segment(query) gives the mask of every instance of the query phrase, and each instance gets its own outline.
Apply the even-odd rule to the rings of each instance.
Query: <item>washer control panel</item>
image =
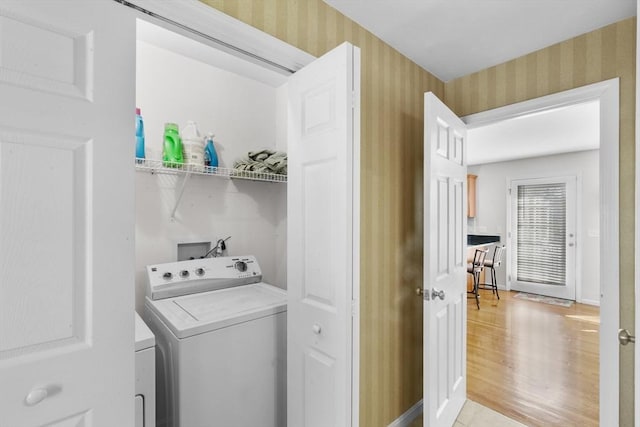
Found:
[[[229,257],[206,258],[169,263],[150,265],[146,267],[148,280],[147,296],[154,300],[170,297],[214,290],[251,283],[261,282],[262,274],[255,256],[235,256]]]

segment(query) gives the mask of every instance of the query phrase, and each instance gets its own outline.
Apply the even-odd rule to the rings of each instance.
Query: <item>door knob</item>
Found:
[[[438,290],[435,288],[433,288],[432,291],[431,295],[432,299],[441,298],[439,299],[444,300],[445,298],[445,291],[443,290]]]
[[[30,391],[25,398],[25,404],[28,406],[34,406],[41,402],[48,397],[48,390],[45,388],[37,388]]]
[[[631,335],[628,330],[624,329],[619,329],[618,334],[618,338],[621,345],[626,345],[630,342],[635,344],[635,336]]]
[[[312,328],[314,334],[319,335],[321,333],[322,329],[320,325],[318,324],[314,324]]]

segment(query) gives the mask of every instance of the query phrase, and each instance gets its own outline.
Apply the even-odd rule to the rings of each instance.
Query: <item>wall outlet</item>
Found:
[[[212,248],[212,242],[192,242],[188,243],[177,243],[177,261],[180,261],[203,258],[206,253]]]

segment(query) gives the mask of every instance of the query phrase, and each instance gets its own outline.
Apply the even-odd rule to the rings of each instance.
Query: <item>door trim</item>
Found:
[[[206,4],[198,0],[113,0],[135,10],[137,17],[230,54],[259,65],[276,72],[288,76],[306,66],[316,58],[312,55]]]
[[[527,285],[518,285],[516,275],[513,271],[517,271],[516,262],[514,255],[515,249],[512,244],[517,238],[516,226],[517,224],[517,214],[516,197],[514,187],[522,184],[551,183],[564,182],[568,184],[573,180],[574,186],[574,205],[572,208],[575,214],[573,220],[574,221],[573,228],[575,231],[577,244],[574,250],[574,266],[571,273],[573,277],[572,281],[574,298],[575,302],[581,302],[579,298],[581,295],[582,288],[580,283],[581,279],[581,245],[582,236],[577,234],[581,231],[581,197],[581,175],[568,171],[563,175],[550,175],[526,176],[509,177],[507,180],[507,193],[506,197],[507,203],[507,223],[506,232],[507,230],[506,273],[507,277],[506,286],[509,290],[520,287],[522,289],[513,289],[523,292],[528,292]],[[533,289],[528,290],[534,293]]]
[[[317,58],[309,53],[226,14],[197,0],[165,0],[161,2],[154,0],[112,0],[132,9],[137,18],[154,24],[240,58],[287,76],[305,67]],[[351,378],[345,378],[351,385],[351,397],[350,407],[352,427],[359,427],[360,345],[360,314],[359,309],[360,287],[360,145],[356,143],[353,154],[353,194],[352,241],[354,242],[352,256],[353,261],[352,278],[352,300],[347,302],[352,308],[351,347]],[[359,111],[361,74],[360,62],[361,54],[359,49],[354,49],[354,59],[358,65],[353,71],[353,85],[359,89],[353,96],[354,107]],[[352,107],[353,121],[352,134],[355,142],[360,140],[361,129],[360,114],[353,114],[356,109]]]
[[[361,208],[360,204],[361,196],[361,116],[360,104],[362,91],[361,86],[361,49],[354,49],[353,58],[354,63],[352,80],[354,88],[358,89],[354,92],[352,110],[352,139],[354,143],[352,157],[352,222],[352,247],[353,251],[352,256],[353,263],[352,274],[352,324],[351,379],[351,406],[352,422],[351,427],[359,427],[360,403],[359,395],[360,373],[360,275],[361,265],[360,250]]]
[[[600,101],[600,157],[599,161],[600,191],[600,259],[601,263],[600,282],[601,289],[600,314],[601,318],[600,335],[600,425],[619,425],[619,384],[620,366],[617,333],[619,322],[619,186],[619,79],[615,78],[574,89],[466,116],[462,119],[470,129],[493,123],[534,113],[595,100]],[[638,268],[638,254],[636,250],[636,284],[640,278]],[[640,179],[636,168],[636,189]],[[640,241],[636,227],[637,240],[636,247]],[[640,299],[637,290],[636,298]]]

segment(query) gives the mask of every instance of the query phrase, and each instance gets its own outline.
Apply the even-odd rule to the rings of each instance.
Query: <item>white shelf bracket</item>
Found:
[[[172,211],[170,219],[171,221],[175,221],[175,214],[180,203],[186,187],[186,185],[188,181],[191,176],[191,173],[187,172],[188,173],[185,173],[183,177],[182,182],[178,191],[174,206]]]

